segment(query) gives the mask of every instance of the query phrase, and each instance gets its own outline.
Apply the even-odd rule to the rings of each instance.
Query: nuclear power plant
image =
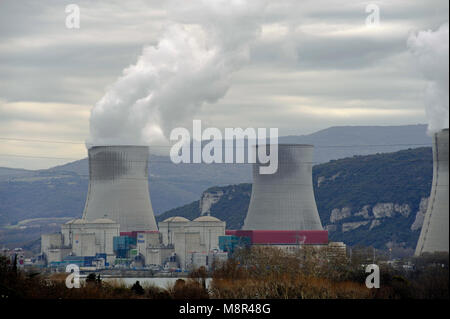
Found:
[[[119,223],[121,232],[142,231],[156,231],[157,228],[149,194],[148,179],[148,162],[149,150],[147,146],[94,146],[88,150],[89,160],[89,187],[83,215],[83,219],[90,221],[102,218],[107,218]]]
[[[432,186],[429,201],[422,228],[415,253],[417,257],[424,253],[443,252],[449,252],[449,129],[444,129],[434,134],[433,139],[433,173]]]
[[[89,160],[89,187],[82,218],[72,220],[63,225],[60,233],[42,235],[41,253],[50,267],[62,267],[70,263],[76,263],[83,267],[151,267],[161,270],[161,267],[184,270],[202,266],[207,268],[219,261],[225,261],[229,253],[244,245],[267,245],[290,249],[299,247],[299,245],[332,246],[334,250],[345,251],[345,245],[341,243],[329,243],[327,231],[323,230],[317,209],[312,184],[313,145],[278,145],[278,169],[276,173],[267,175],[260,174],[261,163],[253,164],[253,175],[254,181],[248,213],[242,230],[226,230],[226,223],[212,216],[201,216],[191,221],[182,217],[171,217],[159,223],[159,231],[156,224],[149,193],[148,178],[148,147],[140,146],[94,146],[88,150]]]

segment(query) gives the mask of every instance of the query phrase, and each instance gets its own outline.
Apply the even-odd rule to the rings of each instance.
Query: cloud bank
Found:
[[[418,63],[406,44],[411,30],[436,30],[448,20],[448,0],[399,0],[380,3],[380,27],[366,28],[366,3],[347,0],[276,0],[257,6],[257,0],[249,2],[253,7],[241,7],[237,1],[230,7],[217,0],[214,7],[198,1],[171,2],[154,0],[112,0],[105,2],[86,0],[76,0],[81,9],[81,29],[65,28],[65,3],[58,0],[1,0],[0,7],[0,136],[27,139],[76,141],[81,144],[49,144],[13,140],[0,143],[1,153],[22,155],[30,157],[14,157],[0,156],[0,166],[34,168],[46,168],[86,156],[84,141],[89,139],[90,110],[119,82],[118,77],[125,77],[124,67],[136,65],[145,45],[156,49],[171,27],[179,26],[191,38],[195,39],[202,51],[231,48],[236,57],[234,69],[223,82],[225,93],[213,103],[206,100],[194,108],[195,119],[201,119],[205,127],[278,127],[281,135],[308,134],[330,126],[347,125],[400,125],[426,122],[423,94],[425,85],[430,82],[415,67]],[[151,145],[160,144],[158,138],[173,125],[190,127],[192,123],[183,124],[184,101],[176,103],[180,108],[167,108],[167,114],[159,114],[163,107],[154,107],[155,112],[142,111],[137,116],[123,116],[121,124],[107,123],[95,135],[106,142],[109,133],[111,142],[125,134],[124,140],[138,138]],[[116,110],[108,116],[119,119],[121,113]],[[134,102],[149,95],[136,93]],[[159,117],[168,119],[165,130]],[[55,157],[52,160],[33,156]],[[257,16],[245,17],[253,11]]]
[[[428,132],[431,134],[442,129],[449,127],[449,26],[448,22],[441,26],[435,31],[421,31],[410,36],[407,42],[409,49],[416,58],[418,67],[423,76],[428,82],[425,89],[424,95],[424,99],[428,121]]]

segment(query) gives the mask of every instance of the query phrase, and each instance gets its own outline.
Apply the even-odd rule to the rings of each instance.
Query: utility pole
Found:
[[[170,237],[170,219],[168,222],[168,229],[167,233],[168,239],[168,243],[169,245],[172,244],[172,241]]]
[[[209,234],[208,249],[208,253],[211,249],[211,229],[208,229]]]

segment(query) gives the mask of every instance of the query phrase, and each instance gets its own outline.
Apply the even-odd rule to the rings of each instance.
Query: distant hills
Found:
[[[314,155],[314,160],[318,163],[324,163],[334,159],[339,159],[353,156],[354,155],[364,155],[393,152],[404,149],[431,146],[432,140],[426,133],[427,125],[418,125],[394,126],[348,126],[332,127],[309,135],[297,136],[289,136],[280,138],[281,143],[313,144],[315,146]]]

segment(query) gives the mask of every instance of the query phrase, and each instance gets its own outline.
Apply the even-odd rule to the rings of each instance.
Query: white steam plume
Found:
[[[421,31],[409,37],[407,43],[410,50],[417,60],[419,70],[428,81],[425,91],[425,96],[426,112],[428,120],[428,133],[431,134],[445,128],[449,128],[449,26],[448,22],[435,31]]]
[[[230,76],[249,60],[249,45],[259,35],[261,22],[265,6],[263,1],[221,0],[196,0],[194,1],[172,1],[168,10],[169,15],[173,21],[167,28],[156,46],[146,46],[137,62],[124,70],[122,76],[110,87],[102,98],[95,105],[91,112],[90,125],[91,135],[88,144],[158,144],[166,142],[171,129],[178,126],[187,126],[198,109],[206,103],[213,103],[225,95],[230,85]]]

